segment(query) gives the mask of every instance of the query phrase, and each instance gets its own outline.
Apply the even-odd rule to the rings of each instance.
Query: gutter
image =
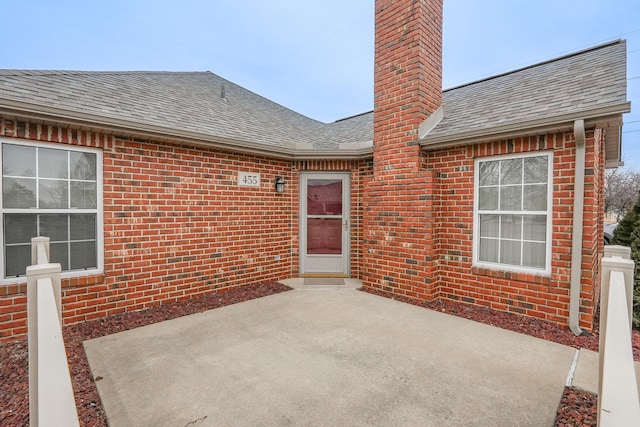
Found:
[[[581,119],[574,122],[574,135],[576,142],[575,167],[574,190],[573,228],[572,239],[571,266],[569,328],[577,337],[585,332],[579,326],[580,299],[581,289],[581,273],[583,231],[584,201],[585,161],[585,121]]]

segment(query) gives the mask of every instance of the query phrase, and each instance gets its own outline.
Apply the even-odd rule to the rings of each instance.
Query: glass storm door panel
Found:
[[[301,271],[303,275],[348,276],[349,257],[349,177],[349,173],[310,173],[301,175],[301,234],[300,239]]]

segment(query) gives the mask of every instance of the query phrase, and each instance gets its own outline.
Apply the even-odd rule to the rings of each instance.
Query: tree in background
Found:
[[[606,214],[611,214],[615,215],[618,221],[630,211],[637,199],[640,192],[640,173],[634,171],[623,169],[608,169],[605,174],[605,205],[604,209]]]
[[[631,234],[638,225],[638,218],[640,218],[640,197],[633,206],[620,221],[614,232],[611,244],[631,247]]]
[[[640,268],[635,268],[634,273],[633,311],[633,316],[632,320],[634,328],[640,328]],[[640,260],[640,217],[637,217],[633,230],[630,236],[631,258],[636,264],[637,267]]]
[[[631,248],[631,259],[635,262],[636,266],[640,265],[640,199],[639,197],[634,206],[631,208],[620,222],[614,233],[612,244],[627,246]],[[635,268],[634,273],[633,312],[633,326],[640,329],[640,268]]]

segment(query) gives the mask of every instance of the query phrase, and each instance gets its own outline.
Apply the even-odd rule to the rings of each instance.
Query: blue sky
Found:
[[[373,0],[111,0],[107,1],[57,0],[1,1],[2,19],[0,38],[3,42],[0,68],[23,69],[126,70],[210,71],[308,116],[327,122],[371,110],[373,102]],[[443,86],[447,88],[529,65],[619,38],[628,39],[628,96],[634,111],[625,116],[623,159],[629,168],[640,171],[640,5],[636,0],[445,0],[443,63]]]

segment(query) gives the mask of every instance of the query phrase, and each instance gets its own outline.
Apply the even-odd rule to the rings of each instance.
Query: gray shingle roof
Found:
[[[586,112],[626,104],[626,41],[616,41],[515,71],[444,91],[443,95],[444,119],[423,139],[426,143],[456,138],[458,136],[481,133],[534,121],[538,122],[571,115],[579,115]]]
[[[298,143],[322,152],[373,140],[373,112],[326,124],[309,118],[284,107],[209,72],[105,72],[0,70],[0,110],[9,105],[28,105],[31,111],[48,111],[49,116],[63,113],[67,117],[99,118],[102,123],[123,123],[130,129],[152,126],[156,129],[188,133],[207,141],[221,140],[243,142],[266,147],[275,152]],[[609,106],[626,105],[626,45],[624,41],[616,41],[519,70],[444,91],[443,95],[444,119],[422,139],[425,146],[480,134],[491,134],[498,129],[534,121],[547,120],[562,116],[575,115]]]
[[[287,142],[311,142],[316,133],[323,127],[322,123],[299,114],[209,72],[88,72],[66,71],[26,71],[4,70],[0,72],[0,99],[19,101],[80,113],[173,129],[183,130],[212,137],[219,137],[270,145],[280,145]]]

